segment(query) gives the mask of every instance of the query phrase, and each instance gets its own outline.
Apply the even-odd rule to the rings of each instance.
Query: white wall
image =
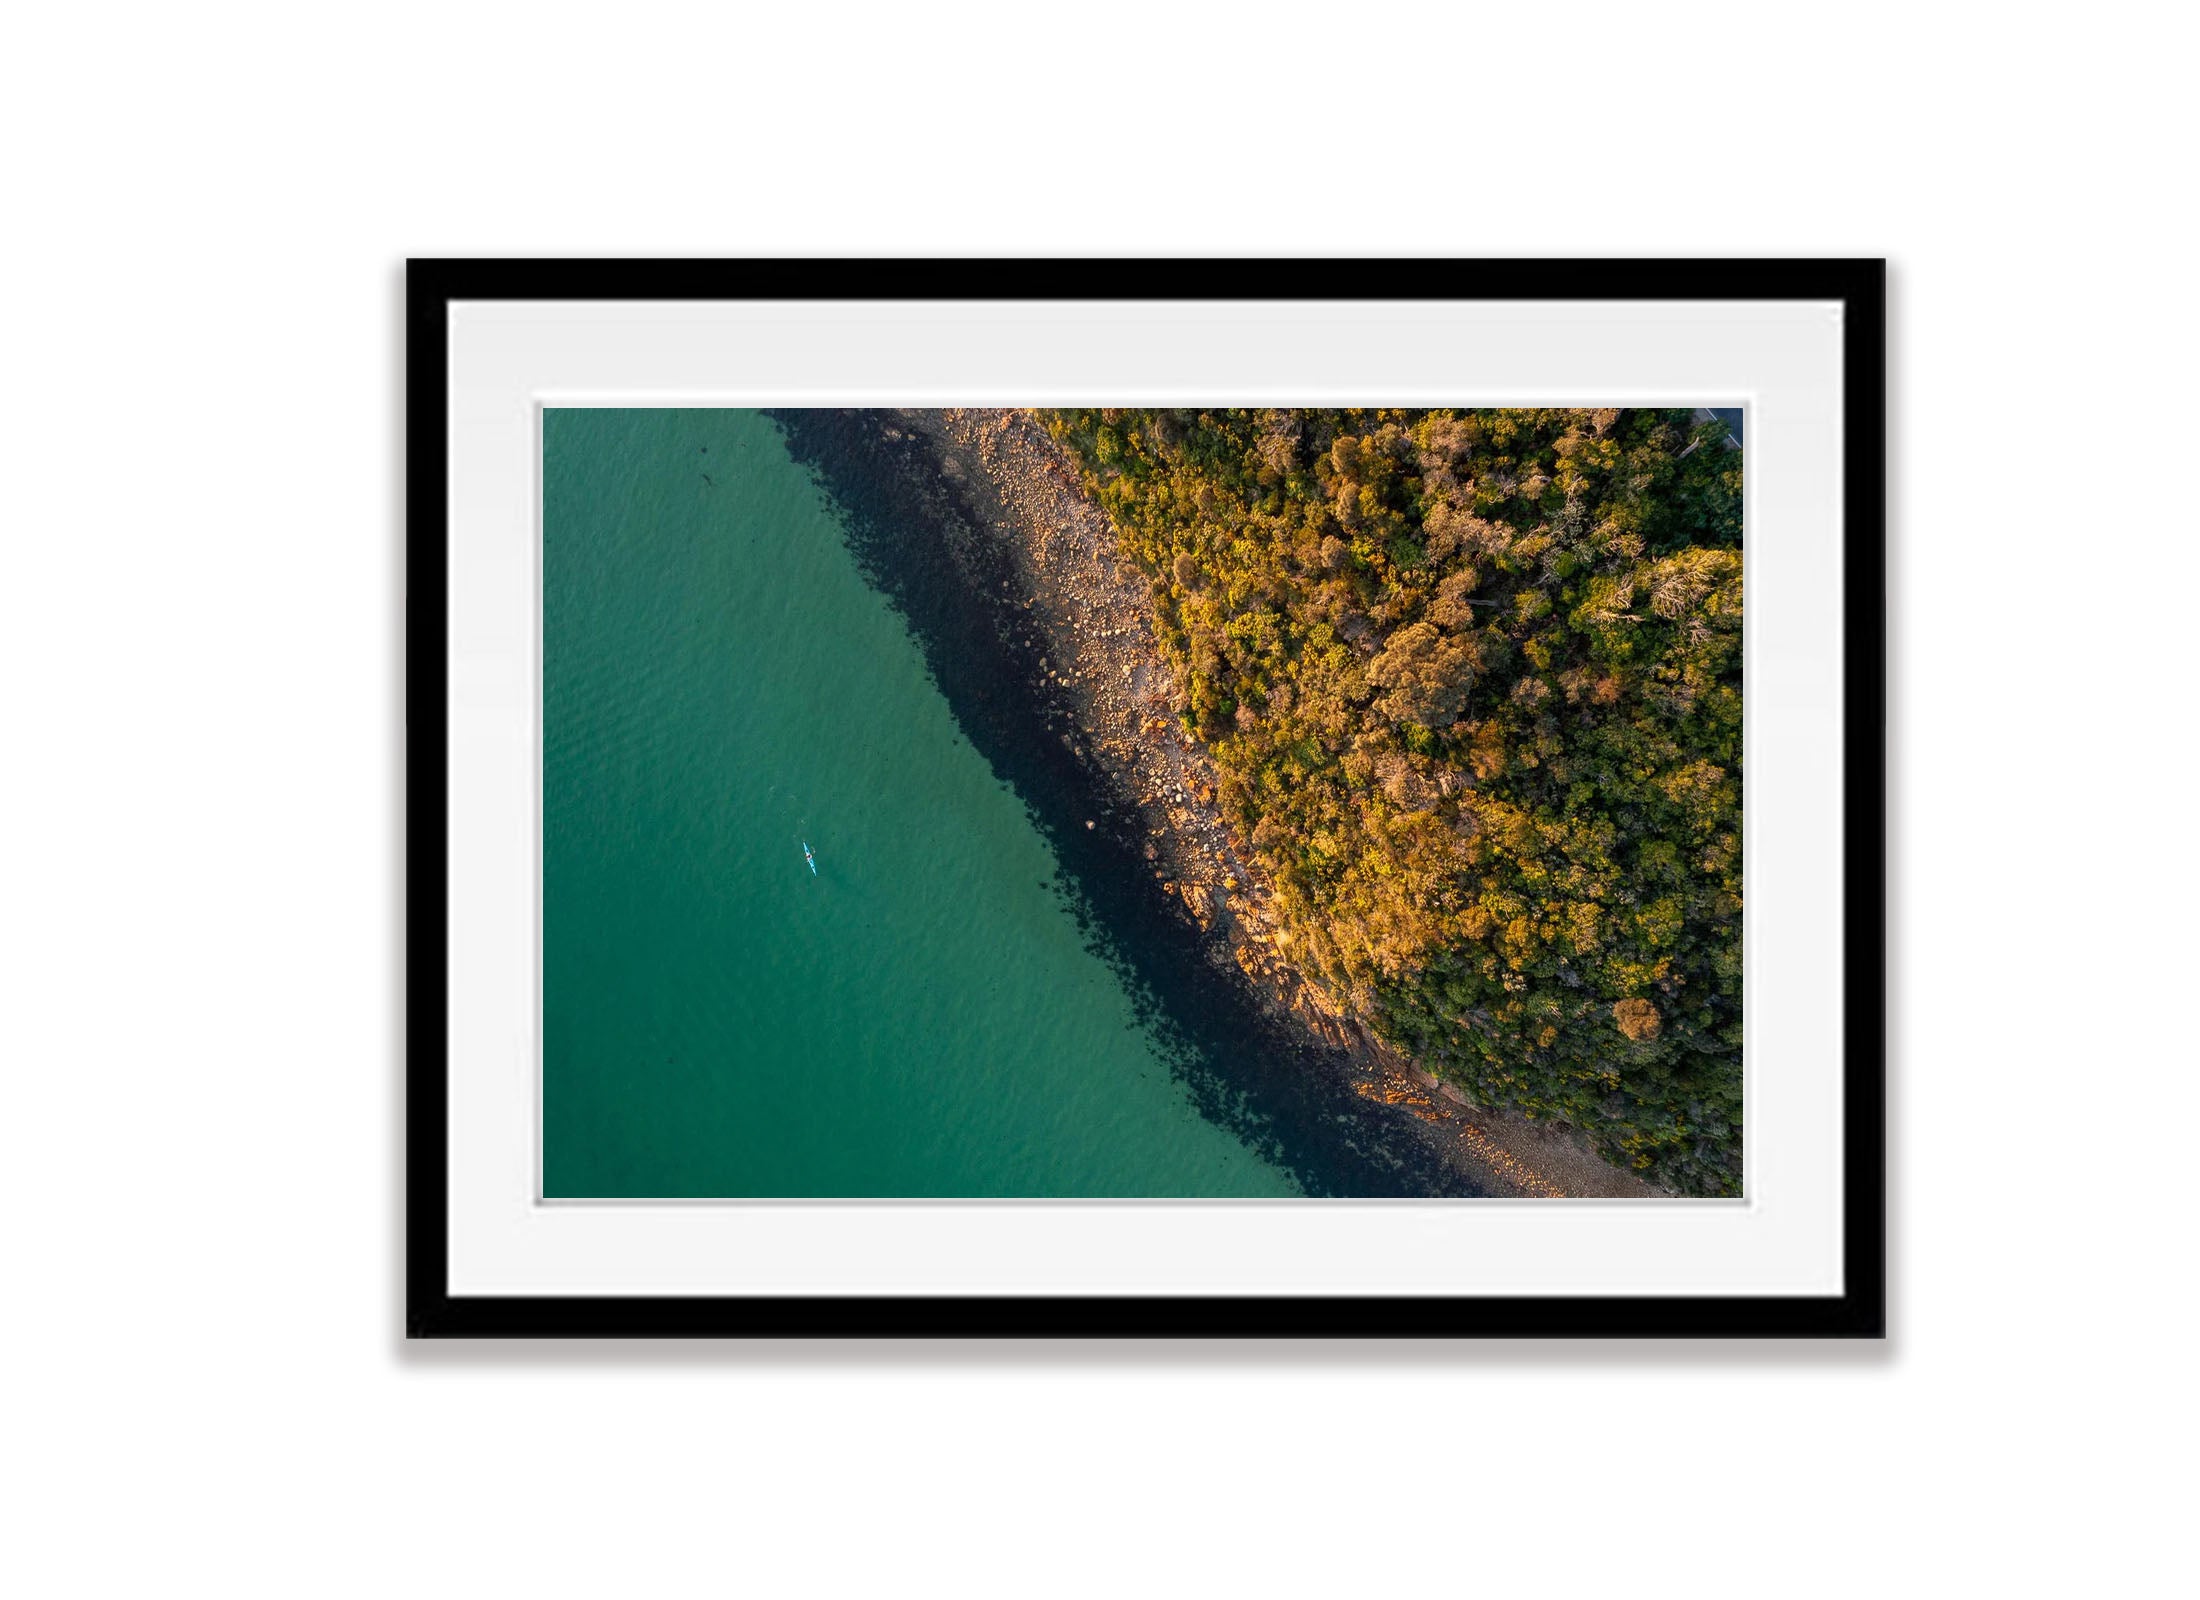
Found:
[[[440,1593],[473,1579],[525,1594],[931,1588],[1390,1592],[1417,1578],[1487,1593],[2162,1592],[2172,1508],[2191,1509],[2186,1165],[2192,1109],[2189,616],[2195,595],[2191,266],[2189,18],[2166,7],[2094,4],[2053,25],[1911,5],[1796,8],[1603,6],[1258,8],[1207,23],[1190,5],[945,10],[703,6],[37,7],[11,17],[5,58],[0,653],[6,747],[0,951],[7,1243],[0,1580],[13,1593]],[[1897,705],[1896,1338],[1883,1349],[403,1350],[396,1340],[398,264],[407,253],[1364,252],[1888,254],[1893,257]]]

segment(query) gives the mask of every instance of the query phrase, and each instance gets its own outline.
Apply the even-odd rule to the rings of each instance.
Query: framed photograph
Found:
[[[414,1336],[1880,1336],[1884,1330],[1883,848],[1884,268],[1880,261],[433,261],[408,266],[408,1332]]]

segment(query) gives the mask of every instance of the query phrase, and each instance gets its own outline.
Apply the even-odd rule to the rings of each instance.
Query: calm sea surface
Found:
[[[1294,1177],[1198,1111],[1122,976],[1088,946],[1048,845],[1023,805],[961,733],[903,620],[858,572],[837,513],[762,415],[744,411],[558,409],[545,414],[544,696],[544,1161],[551,1197],[1286,1195]]]

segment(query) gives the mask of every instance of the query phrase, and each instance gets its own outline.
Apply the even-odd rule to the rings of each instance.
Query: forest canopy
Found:
[[[1742,457],[1722,425],[1676,410],[1107,410],[1042,413],[1152,584],[1161,641],[1177,676],[1177,712],[1216,759],[1225,813],[1275,882],[1290,956],[1349,1014],[1475,1099],[1580,1127],[1608,1157],[1685,1194],[1741,1192]]]

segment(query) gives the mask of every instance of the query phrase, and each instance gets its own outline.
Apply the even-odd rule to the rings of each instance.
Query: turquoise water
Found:
[[[743,411],[554,409],[544,415],[544,1178],[549,1197],[872,1197],[1284,1195],[1293,1177],[1199,1113],[1119,973],[1091,950],[1058,880],[1056,859],[1022,803],[962,735],[903,620],[858,572],[835,508],[793,460],[770,420]]]

